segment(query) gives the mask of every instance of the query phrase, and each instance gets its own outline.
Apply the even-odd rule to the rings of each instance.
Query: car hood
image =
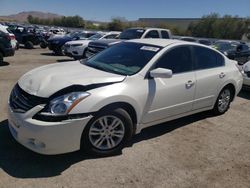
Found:
[[[47,40],[49,41],[47,42],[61,41],[67,41],[72,40],[72,37],[68,36],[64,35],[66,36],[59,37],[55,37]]]
[[[32,95],[46,98],[63,89],[70,86],[76,85],[87,86],[95,84],[100,84],[120,82],[124,80],[126,76],[119,75],[106,72],[89,67],[80,63],[80,61],[57,63],[40,67],[33,70],[29,72],[24,75],[19,79],[18,84],[23,90]]]
[[[117,39],[101,39],[103,40],[99,40],[90,42],[89,46],[90,45],[99,47],[100,45],[100,47],[105,46],[113,45],[113,44],[121,42],[123,40]]]
[[[88,43],[92,40],[77,40],[73,41],[70,41],[66,43],[67,45],[78,44],[88,45]]]

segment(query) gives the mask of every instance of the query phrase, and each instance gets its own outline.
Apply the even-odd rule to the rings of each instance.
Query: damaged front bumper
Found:
[[[9,106],[8,111],[8,116],[9,128],[12,135],[18,142],[27,148],[37,153],[49,155],[66,153],[76,151],[80,149],[81,143],[81,137],[84,129],[87,124],[92,117],[91,115],[84,117],[80,119],[66,120],[58,122],[48,122],[32,119],[33,115],[42,109],[38,106],[33,109],[25,113],[19,113],[13,112]]]

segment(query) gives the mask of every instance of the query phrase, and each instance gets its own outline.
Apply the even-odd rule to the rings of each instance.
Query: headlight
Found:
[[[66,94],[62,96],[56,98],[50,101],[49,105],[40,113],[41,115],[60,116],[66,115],[81,101],[90,95],[89,93],[85,92],[71,92],[73,93]]]

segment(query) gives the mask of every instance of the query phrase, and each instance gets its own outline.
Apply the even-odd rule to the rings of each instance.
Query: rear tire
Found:
[[[108,156],[113,155],[119,153],[126,144],[131,138],[133,134],[133,123],[131,118],[129,114],[124,109],[120,108],[116,108],[116,109],[104,111],[99,112],[95,117],[93,117],[85,128],[82,135],[82,145],[85,150],[89,153],[93,155],[102,156]]]
[[[34,46],[32,42],[31,41],[27,41],[25,44],[25,48],[28,49],[33,49]]]
[[[233,97],[233,93],[230,87],[226,87],[224,88],[223,88],[218,97],[214,106],[213,110],[212,110],[215,115],[221,115],[225,113],[230,107],[230,103],[231,103]]]

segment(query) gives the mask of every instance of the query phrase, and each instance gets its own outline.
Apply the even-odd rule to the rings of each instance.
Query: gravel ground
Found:
[[[45,49],[37,49],[29,50],[21,49],[16,52],[14,57],[6,58],[4,65],[0,67],[0,179],[0,188],[11,187],[25,188],[34,187],[61,187],[107,187],[111,188],[124,187],[141,187],[145,188],[154,187],[216,187],[220,188],[227,187],[250,187],[250,92],[245,91],[240,93],[236,100],[232,103],[231,108],[224,116],[213,117],[207,112],[198,114],[152,127],[144,130],[132,140],[131,145],[124,149],[120,155],[104,158],[92,158],[86,155],[82,151],[63,155],[51,156],[45,156],[36,154],[26,149],[17,143],[11,136],[7,127],[7,103],[8,97],[12,88],[20,76],[26,72],[36,67],[55,62],[61,63],[70,59],[66,57],[55,56]]]

